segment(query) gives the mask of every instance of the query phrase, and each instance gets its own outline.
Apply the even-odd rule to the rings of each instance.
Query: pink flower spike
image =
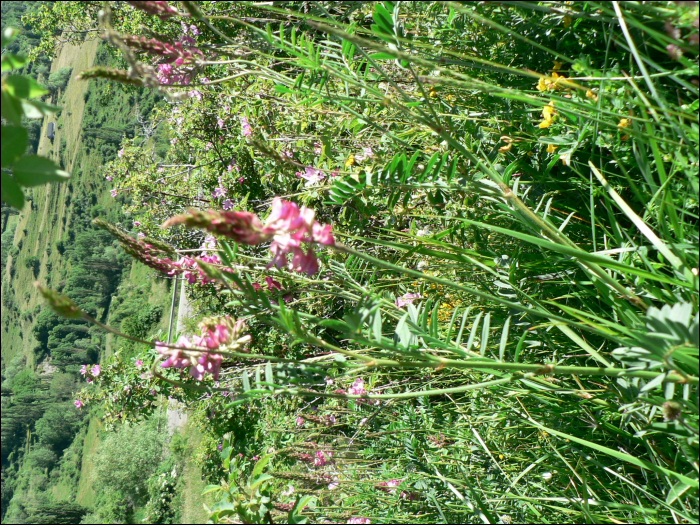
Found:
[[[82,408],[83,404],[81,401],[76,399],[74,403],[77,408]]]

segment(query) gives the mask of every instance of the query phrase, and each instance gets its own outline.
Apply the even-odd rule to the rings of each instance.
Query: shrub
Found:
[[[39,273],[40,269],[40,265],[41,263],[39,257],[35,256],[29,256],[25,261],[25,267],[32,269],[34,276],[37,277]]]

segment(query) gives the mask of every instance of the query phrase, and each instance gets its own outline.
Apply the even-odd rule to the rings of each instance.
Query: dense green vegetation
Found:
[[[21,465],[20,475],[3,473],[3,513],[13,495],[11,520],[82,518],[83,522],[176,522],[186,519],[184,470],[193,455],[208,486],[210,521],[256,523],[322,521],[337,523],[698,522],[698,261],[698,3],[586,3],[288,2],[269,4],[207,2],[114,4],[103,13],[110,50],[101,48],[96,67],[80,74],[91,81],[81,132],[83,156],[100,157],[116,210],[84,189],[73,192],[71,226],[54,247],[66,262],[61,273],[47,272],[38,289],[52,307],[35,318],[36,356],[57,368],[50,382],[18,356],[4,366],[3,385],[3,465]],[[126,253],[161,273],[186,279],[193,312],[171,347],[157,328],[164,311],[143,282],[125,280]],[[36,497],[52,468],[75,489],[76,451],[85,434],[84,414],[105,422],[89,482],[97,494],[89,509],[68,498]],[[196,452],[166,432],[163,413],[170,402],[182,402],[202,437]],[[94,4],[80,14],[74,2],[30,16],[38,28],[75,15],[75,29],[94,28]],[[89,382],[74,398],[75,411],[64,410],[77,380]],[[103,329],[123,335],[105,354]],[[44,275],[28,255],[17,270]],[[3,255],[15,266],[14,248],[3,239]],[[78,162],[82,176],[98,165]],[[51,50],[56,42],[43,37],[40,48]]]

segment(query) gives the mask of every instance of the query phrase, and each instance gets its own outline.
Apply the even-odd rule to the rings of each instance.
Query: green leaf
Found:
[[[3,202],[5,202],[18,210],[22,210],[24,203],[24,195],[19,185],[16,180],[3,172],[0,175],[0,197]]]
[[[26,117],[31,119],[38,118],[42,118],[57,112],[61,108],[57,106],[34,100],[21,100],[21,106]]]
[[[395,58],[394,56],[388,53],[384,52],[378,52],[380,53],[376,53],[368,55],[370,59],[377,60],[390,60]]]
[[[22,102],[17,98],[13,96],[8,92],[3,89],[1,93],[1,116],[8,121],[21,126],[21,119],[23,112]]]
[[[13,28],[7,27],[2,31],[1,40],[1,47],[5,47],[15,39],[17,35],[17,31]]]
[[[28,142],[28,133],[23,127],[17,126],[2,126],[1,135],[2,142],[1,147],[2,149],[1,162],[2,168],[11,165],[25,152]]]
[[[14,166],[13,172],[18,183],[29,187],[44,184],[50,182],[61,182],[70,178],[70,174],[62,170],[53,162],[46,158],[35,155],[28,155],[21,158]]]
[[[6,88],[9,93],[19,98],[33,98],[49,93],[46,89],[40,85],[33,79],[27,76],[21,75],[11,75],[4,79]]]
[[[4,72],[20,68],[28,62],[28,59],[24,56],[12,54],[3,54],[1,61],[1,71]]]
[[[256,478],[261,474],[263,470],[267,465],[273,456],[273,454],[266,454],[261,458],[257,461],[250,478],[252,480]]]

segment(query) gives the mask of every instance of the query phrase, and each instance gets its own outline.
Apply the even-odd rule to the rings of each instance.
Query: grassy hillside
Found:
[[[72,405],[70,390],[81,388],[77,363],[57,361],[56,344],[66,346],[62,336],[47,346],[37,340],[34,330],[38,320],[45,319],[49,313],[32,283],[38,281],[47,286],[70,289],[83,267],[84,249],[94,248],[92,218],[100,214],[116,222],[127,221],[111,194],[101,166],[116,156],[121,137],[137,133],[136,108],[146,115],[158,100],[149,92],[134,93],[99,80],[83,81],[77,79],[78,74],[95,63],[109,63],[111,59],[99,46],[99,41],[94,40],[78,45],[65,45],[51,65],[51,73],[71,67],[71,74],[66,86],[55,93],[52,102],[63,110],[42,122],[37,154],[49,157],[73,175],[68,183],[38,186],[28,192],[28,203],[19,214],[7,215],[3,230],[10,241],[2,279],[3,465],[3,521],[29,519],[31,505],[48,501],[74,501],[89,508],[95,500],[91,471],[103,427],[99,418],[87,417],[80,423],[72,443],[67,447],[53,450],[30,433],[35,421],[57,402]],[[153,270],[126,258],[111,246],[105,245],[92,255],[110,255],[119,268],[109,273],[118,279],[102,291],[102,299],[98,298],[96,317],[118,324],[136,312],[149,308],[154,322],[146,329],[167,330],[170,313],[170,282],[166,279],[154,279]],[[34,415],[21,421],[29,425],[27,432],[6,418],[5,407],[17,407],[20,376],[32,379],[28,393],[36,397]],[[91,331],[88,338],[97,350],[95,361],[99,362],[119,349],[100,331]],[[46,462],[27,461],[28,454],[42,454],[46,451]],[[57,123],[54,140],[46,138],[48,122]],[[111,129],[112,135],[86,134],[85,127],[92,130]],[[60,382],[64,385],[60,399],[55,395]],[[79,412],[71,406],[69,412]]]

